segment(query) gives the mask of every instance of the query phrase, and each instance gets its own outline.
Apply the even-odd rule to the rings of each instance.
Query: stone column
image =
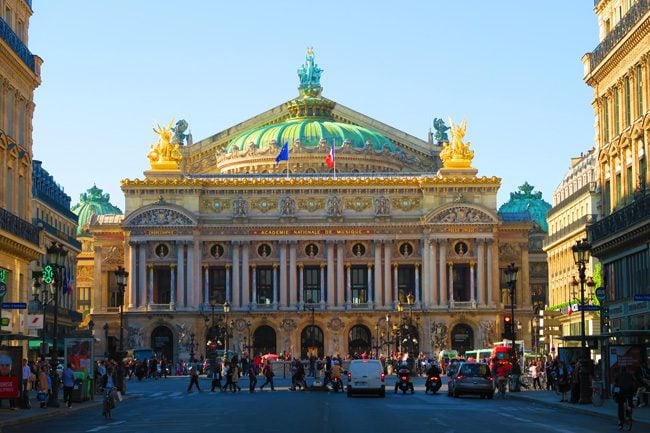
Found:
[[[449,299],[452,306],[453,306],[455,300],[454,297],[454,291],[453,270],[453,262],[448,262],[448,281],[449,291],[448,289]]]
[[[129,300],[128,309],[130,310],[137,306],[137,292],[138,288],[137,273],[137,253],[136,249],[138,245],[136,242],[130,241],[128,244],[129,248],[128,251],[129,273]]]
[[[421,303],[424,307],[428,307],[431,303],[431,282],[430,255],[429,232],[427,231],[421,242],[421,255],[422,259],[421,264],[422,279],[421,286]]]
[[[398,290],[399,289],[398,280],[398,264],[394,262],[393,267],[393,279],[392,281],[393,289],[392,293],[393,303],[396,304],[400,302]]]
[[[415,305],[419,305],[421,304],[420,293],[420,280],[419,276],[420,270],[420,266],[417,262],[414,266],[415,268],[415,294],[414,292],[415,300]]]
[[[327,306],[331,307],[335,306],[336,302],[336,291],[334,275],[335,275],[334,260],[334,241],[327,241],[327,281],[326,302]]]
[[[383,296],[384,306],[389,308],[393,308],[392,288],[391,267],[391,261],[392,257],[391,250],[391,245],[390,241],[384,241],[384,275],[383,279],[384,285]]]
[[[336,306],[343,306],[344,302],[344,243],[341,241],[337,241],[336,250],[337,254],[336,273]]]
[[[326,288],[325,281],[325,274],[326,264],[322,262],[320,264],[320,287],[321,291],[320,298],[320,305],[321,309],[325,309],[325,292]]]
[[[500,299],[499,274],[499,264],[498,247],[495,241],[491,239],[488,242],[487,252],[488,286],[488,297],[487,301],[490,306],[496,305],[496,301]]]
[[[298,305],[301,306],[304,304],[304,264],[301,262],[302,263],[298,263],[298,275],[299,279],[298,290]]]
[[[257,291],[256,268],[256,266],[254,263],[251,267],[251,271],[252,273],[251,277],[252,283],[252,296],[251,303],[254,307],[255,306],[259,304],[258,300]]]
[[[232,302],[231,293],[231,278],[230,280],[231,272],[231,267],[230,263],[225,265],[226,275],[226,282],[225,280],[226,286],[226,299],[229,303]]]
[[[177,267],[177,290],[179,295],[178,304],[183,308],[187,306],[187,294],[185,282],[184,267],[185,243],[176,241]]]
[[[108,307],[108,288],[104,286],[103,282],[101,265],[93,267],[93,277],[95,286],[99,290],[94,290],[90,293],[93,298],[93,307],[96,309],[103,309],[105,312]],[[98,246],[94,246],[94,255],[95,263],[99,264],[103,263],[103,258],[102,247]]]
[[[209,282],[210,284],[209,277],[209,266],[207,265],[203,265],[204,283],[204,292],[203,303],[207,305],[208,304],[210,303],[210,287]]]
[[[367,262],[367,276],[368,284],[367,301],[369,308],[373,308],[373,296],[374,291],[372,278],[373,272],[372,273],[373,265],[370,261],[368,264]]]
[[[440,305],[439,280],[438,260],[437,257],[438,244],[437,240],[433,239],[429,243],[431,252],[429,263],[430,263],[430,278],[432,287],[431,290],[431,305],[436,306]]]
[[[280,307],[288,307],[287,290],[287,246],[286,242],[282,241],[280,243],[280,270],[279,274],[280,278],[279,284],[280,296]]]
[[[249,258],[250,242],[245,240],[242,244],[242,260],[241,283],[241,287],[242,301],[240,306],[245,309],[250,308],[250,275]]]
[[[351,283],[351,264],[349,263],[345,263],[346,281],[345,285],[346,287],[346,294],[345,303],[347,308],[349,308],[352,302]]]
[[[446,274],[447,267],[447,263],[446,259],[447,255],[447,245],[445,240],[439,241],[439,282],[440,304],[446,307],[448,306],[448,296],[447,273]]]
[[[375,306],[383,305],[382,302],[383,299],[382,294],[382,281],[381,274],[382,270],[381,265],[381,255],[382,257],[381,248],[382,248],[381,241],[375,240],[374,243],[374,302]]]
[[[187,298],[187,307],[191,308],[195,308],[195,291],[201,289],[195,287],[193,283],[194,281],[194,272],[195,262],[194,249],[192,245],[188,243],[187,248],[187,266],[186,270],[187,274],[187,284],[186,288]]]
[[[151,309],[151,303],[152,305],[154,300],[153,295],[153,265],[147,265],[149,277],[148,292],[149,292],[148,297],[148,308]]]
[[[297,246],[295,241],[291,241],[289,244],[289,283],[290,305],[292,307],[296,306],[297,302],[297,292],[298,288],[297,275],[297,255],[296,248]]]
[[[233,251],[232,260],[232,299],[231,303],[233,307],[241,307],[240,288],[240,283],[241,279],[240,272],[240,245],[238,241],[233,241],[232,244]]]
[[[175,300],[176,292],[175,281],[175,277],[176,265],[172,264],[170,266],[171,273],[170,274],[170,286],[171,288],[169,309],[171,310],[175,310]]]
[[[478,292],[477,301],[477,305],[487,305],[487,286],[485,282],[485,239],[477,239],[477,258],[478,262],[477,271],[477,294]]]
[[[273,262],[273,308],[277,310],[279,302],[278,285],[278,264]]]
[[[138,264],[139,270],[138,275],[139,279],[138,294],[138,307],[142,307],[146,308],[148,304],[147,295],[147,285],[146,250],[148,245],[145,241],[145,243],[139,243],[138,257],[139,255]],[[98,261],[97,252],[95,255],[95,261]],[[97,282],[102,280],[99,278],[94,280]],[[98,259],[101,260],[101,255]]]
[[[474,261],[470,261],[470,301],[472,305],[472,306],[476,306],[476,289],[474,273],[475,271],[475,263]]]

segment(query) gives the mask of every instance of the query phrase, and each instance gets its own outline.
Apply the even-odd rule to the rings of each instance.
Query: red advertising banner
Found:
[[[0,377],[0,399],[11,398],[18,398],[20,395],[19,378],[14,376],[15,377]]]
[[[621,366],[626,366],[628,370],[633,374],[638,369],[642,362],[644,348],[640,345],[618,345],[616,346],[609,346],[609,367],[610,365],[609,373],[610,381],[613,381]]]

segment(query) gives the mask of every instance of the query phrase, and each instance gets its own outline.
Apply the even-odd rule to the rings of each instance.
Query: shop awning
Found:
[[[30,340],[28,344],[28,349],[33,350],[40,350],[43,340],[40,338],[36,340]],[[62,341],[58,341],[58,349],[63,351],[64,345]],[[47,339],[46,342],[48,344],[48,348],[53,346],[53,342],[51,339]]]

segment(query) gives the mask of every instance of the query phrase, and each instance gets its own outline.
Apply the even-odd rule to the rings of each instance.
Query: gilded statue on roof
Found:
[[[449,120],[451,131],[451,141],[447,143],[444,143],[444,147],[440,153],[440,157],[443,163],[443,168],[470,168],[472,159],[474,155],[474,151],[470,150],[470,142],[463,142],[466,130],[466,118],[459,124],[455,125],[451,119]]]
[[[158,125],[153,130],[159,137],[157,143],[151,145],[147,156],[150,161],[152,170],[177,170],[182,157],[179,149],[180,145],[178,143],[174,144],[172,142],[172,126],[174,121],[173,118],[167,127]]]

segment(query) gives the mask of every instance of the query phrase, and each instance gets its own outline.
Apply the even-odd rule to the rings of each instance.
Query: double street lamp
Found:
[[[129,273],[121,266],[113,273],[115,273],[118,289],[120,312],[120,333],[118,361],[118,380],[120,389],[123,394],[125,392],[124,369],[123,360],[125,356],[124,349],[124,335],[123,318],[124,296],[126,286]]]
[[[510,311],[511,309],[509,324],[510,329],[504,329],[506,336],[510,336],[512,341],[511,354],[513,364],[517,354],[516,349],[516,335],[514,315],[515,295],[518,272],[518,268],[512,263],[507,266],[505,270],[506,280],[508,286],[510,298]]]
[[[579,374],[580,390],[579,404],[590,404],[592,401],[591,397],[592,395],[590,378],[591,366],[591,359],[587,348],[586,341],[585,308],[586,310],[585,295],[585,283],[587,282],[586,271],[586,267],[589,262],[591,246],[586,239],[578,240],[572,248],[575,263],[578,268],[580,284],[580,304],[579,304],[581,316],[581,354]]]
[[[401,346],[403,342],[407,342],[407,349],[410,357],[414,352],[414,345],[417,341],[415,336],[413,334],[414,323],[413,316],[413,309],[415,297],[411,292],[406,297],[409,313],[407,317],[403,319],[401,315],[404,308],[404,304],[398,303],[397,307],[399,314],[400,328],[400,351],[403,350]]]
[[[53,346],[51,353],[51,362],[52,392],[50,400],[48,404],[54,407],[58,407],[58,403],[57,398],[59,381],[57,369],[58,365],[58,318],[59,290],[64,287],[62,277],[66,259],[68,253],[62,245],[53,242],[51,246],[46,249],[47,257],[47,263],[43,268],[40,278],[37,278],[32,288],[32,292],[35,304],[41,304],[43,308],[43,317],[45,320],[45,306],[53,304],[54,311],[52,340]],[[44,323],[42,335],[43,339],[42,348],[42,358],[45,359],[46,335]],[[46,284],[41,289],[40,279]],[[43,298],[39,300],[39,295]],[[49,291],[46,289],[49,285]]]

